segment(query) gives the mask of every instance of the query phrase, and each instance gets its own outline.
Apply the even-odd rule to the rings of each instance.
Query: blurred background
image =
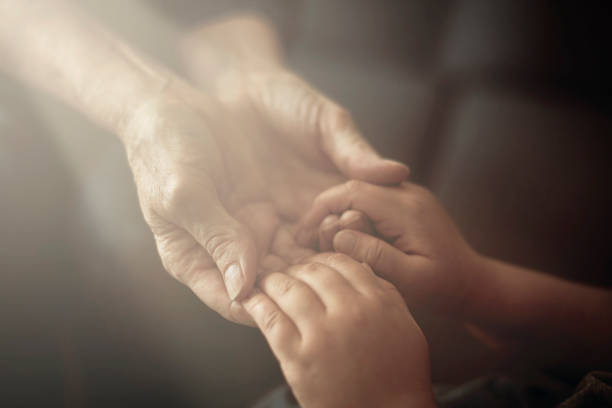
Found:
[[[349,109],[367,138],[383,154],[410,164],[413,180],[426,185],[440,197],[472,245],[485,254],[575,280],[609,287],[612,282],[612,206],[610,153],[612,88],[607,2],[496,0],[439,1],[435,0],[294,0],[243,1],[81,0],[82,7],[127,40],[181,73],[176,44],[184,30],[235,13],[257,12],[272,20],[282,35],[291,67]],[[258,331],[228,323],[209,310],[162,269],[151,235],[140,214],[130,171],[119,142],[66,107],[0,75],[0,398],[15,406],[108,406],[241,407],[249,405],[282,381],[281,373]],[[434,363],[434,376],[447,383],[469,379],[478,363],[458,339],[447,339],[452,357]]]

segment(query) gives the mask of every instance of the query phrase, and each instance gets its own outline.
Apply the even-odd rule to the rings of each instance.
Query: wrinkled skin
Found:
[[[396,183],[408,177],[408,169],[400,164],[380,159],[361,137],[346,112],[290,74],[275,73],[270,77],[243,78],[232,86],[233,96],[217,103],[187,92],[171,90],[172,98],[165,95],[142,106],[128,126],[133,142],[128,148],[128,158],[133,170],[143,213],[152,230],[165,268],[175,277],[188,286],[209,306],[230,320],[247,324],[251,321],[240,305],[232,300],[250,292],[261,262],[266,256],[280,224],[294,222],[309,206],[318,193],[350,176],[364,178],[374,182]],[[237,275],[232,264],[240,267]]]

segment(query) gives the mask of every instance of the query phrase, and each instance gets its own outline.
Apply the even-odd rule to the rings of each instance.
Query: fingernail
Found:
[[[328,222],[325,224],[321,225],[321,230],[326,232],[334,230],[339,228],[339,221],[335,220],[335,221],[331,222],[333,221]]]
[[[396,166],[400,166],[405,168],[408,172],[410,170],[408,165],[399,161],[394,160],[390,159],[383,159],[383,161],[384,163]]]
[[[226,269],[225,274],[225,283],[228,294],[231,300],[235,300],[242,289],[245,281],[241,268],[238,264],[232,264]]]
[[[343,222],[345,227],[349,227],[361,222],[362,218],[359,214],[352,213],[342,219],[342,223]]]
[[[334,249],[337,251],[350,254],[355,246],[357,241],[357,238],[355,234],[345,230],[340,232],[335,236],[333,241]]]

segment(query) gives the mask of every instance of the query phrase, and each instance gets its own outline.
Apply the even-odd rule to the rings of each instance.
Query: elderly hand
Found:
[[[283,61],[280,42],[274,29],[265,21],[253,16],[237,16],[196,28],[185,36],[180,46],[184,65],[190,77],[201,89],[214,94],[235,117],[250,131],[257,128],[265,133],[271,143],[282,143],[290,150],[318,168],[339,171],[346,176],[376,184],[396,184],[406,179],[410,170],[404,165],[390,160],[382,160],[361,136],[348,111],[311,86],[287,68]],[[297,216],[303,208],[289,210],[292,216]]]
[[[260,259],[266,252],[280,216],[291,218],[306,209],[313,196],[324,188],[342,179],[341,169],[347,176],[396,182],[406,177],[407,169],[401,165],[382,161],[357,135],[341,110],[328,110],[306,121],[315,127],[288,137],[256,111],[232,109],[238,105],[222,104],[207,98],[184,83],[174,74],[146,57],[78,10],[76,2],[47,1],[43,2],[3,2],[1,7],[0,42],[3,57],[0,67],[37,88],[44,89],[118,136],[124,142],[133,172],[143,213],[153,232],[163,263],[170,273],[189,286],[204,302],[227,318],[244,322],[249,320],[231,301],[246,294],[252,286]],[[288,118],[289,122],[302,127],[301,115],[315,112],[308,110]],[[296,106],[289,101],[281,102],[280,109]],[[349,160],[343,150],[357,156]]]
[[[125,130],[128,156],[134,174],[143,213],[153,232],[163,264],[172,275],[191,288],[202,301],[228,319],[248,324],[251,320],[239,304],[232,301],[246,295],[252,287],[258,268],[270,263],[269,249],[277,233],[279,224],[295,221],[311,204],[314,197],[325,189],[350,177],[386,184],[398,183],[408,176],[408,167],[395,162],[381,159],[360,135],[346,111],[311,88],[297,77],[284,70],[269,69],[237,75],[233,71],[219,80],[218,100],[212,101],[184,84],[174,83],[161,95],[142,105],[131,118]],[[291,261],[291,256],[280,256],[283,262]],[[224,59],[217,55],[217,62]]]
[[[133,170],[143,213],[152,230],[165,268],[180,281],[187,285],[209,306],[230,320],[249,324],[250,319],[239,304],[231,301],[248,293],[254,282],[259,262],[264,260],[281,220],[294,220],[309,207],[314,197],[323,190],[343,180],[345,176],[370,178],[382,182],[394,183],[404,179],[408,173],[406,166],[380,159],[349,123],[319,115],[309,129],[300,125],[296,116],[296,125],[303,133],[292,133],[265,120],[259,112],[241,106],[222,104],[206,100],[195,92],[177,86],[145,104],[134,114],[126,130],[131,136],[127,145],[129,161]]]

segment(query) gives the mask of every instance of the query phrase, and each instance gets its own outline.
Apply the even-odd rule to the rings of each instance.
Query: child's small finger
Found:
[[[270,297],[278,306],[295,324],[299,328],[308,326],[309,322],[318,315],[324,312],[325,308],[324,304],[318,295],[309,285],[302,281],[284,273],[277,272],[273,272],[260,278],[259,283],[259,287],[263,293]]]
[[[298,242],[302,245],[309,245],[312,237],[312,230],[318,228],[322,220],[329,214],[339,214],[350,209],[357,209],[366,213],[375,222],[388,216],[388,211],[385,206],[381,206],[381,202],[386,201],[394,190],[386,187],[373,185],[359,181],[352,180],[346,183],[332,187],[316,197],[311,208],[302,217],[299,223],[299,233],[297,237]]]
[[[266,338],[274,353],[280,356],[285,355],[291,351],[291,346],[300,339],[301,335],[297,327],[293,322],[272,299],[258,289],[254,289],[250,295],[241,302],[246,312],[251,316]]]
[[[351,209],[343,212],[339,219],[339,223],[340,229],[348,229],[362,232],[368,234],[373,234],[374,229],[369,219],[363,212],[356,210]]]
[[[319,250],[326,252],[332,250],[332,246],[333,238],[339,230],[339,219],[338,215],[334,214],[330,214],[322,221],[319,227],[318,236]]]
[[[348,285],[354,290],[363,294],[367,293],[378,283],[375,276],[372,271],[367,269],[358,261],[345,254],[329,253],[320,253],[309,259],[314,262],[320,263],[336,271],[336,273],[343,277]],[[336,284],[336,287],[341,288],[342,286]],[[342,230],[339,234],[343,233]]]
[[[326,308],[341,308],[346,305],[346,299],[354,293],[354,289],[349,281],[341,274],[334,269],[322,263],[316,262],[293,266],[287,269],[286,273],[302,281],[311,287],[314,292],[320,297]]]

